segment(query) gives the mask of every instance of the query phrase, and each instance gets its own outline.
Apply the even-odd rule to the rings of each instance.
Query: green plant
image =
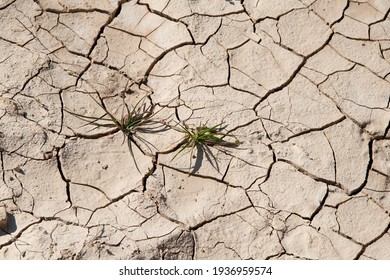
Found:
[[[209,147],[219,146],[230,147],[237,147],[241,143],[233,134],[227,133],[222,132],[223,128],[223,123],[211,126],[207,126],[207,122],[203,124],[201,122],[198,127],[192,128],[188,127],[188,125],[184,123],[178,124],[177,126],[173,126],[172,128],[183,133],[184,133],[183,140],[180,144],[180,149],[174,156],[171,160],[173,160],[186,149],[189,148],[191,149],[190,154],[190,169],[192,165],[193,152],[196,147],[201,152],[203,151],[212,165],[212,157],[215,161],[215,166],[217,169],[217,163],[216,159],[213,155]],[[224,139],[225,137],[234,138],[234,141],[228,141]]]
[[[100,127],[109,128],[115,128],[115,131],[121,131],[123,134],[127,143],[130,154],[139,173],[141,173],[134,155],[133,148],[133,144],[142,151],[135,138],[145,144],[149,149],[152,144],[143,138],[137,135],[137,132],[151,132],[150,125],[155,124],[161,125],[161,122],[155,121],[151,118],[158,112],[154,112],[154,106],[150,104],[146,106],[145,97],[141,99],[133,106],[129,107],[123,100],[121,117],[119,119],[109,112],[102,100],[99,101],[90,94],[89,95],[100,108],[104,111],[103,115],[99,117],[82,115],[65,109],[65,111],[78,118],[88,123],[84,125],[91,125],[96,126],[92,130]]]

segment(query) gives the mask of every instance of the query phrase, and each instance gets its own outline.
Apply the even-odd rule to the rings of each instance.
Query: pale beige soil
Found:
[[[378,0],[230,0],[0,0],[0,259],[390,259],[390,1]],[[101,117],[103,111],[89,95],[103,100],[108,110],[120,119],[123,102],[134,105],[143,98],[158,113],[153,117],[164,130],[136,134],[149,142],[138,142],[140,149],[133,146],[138,172],[121,131],[102,127],[95,129],[70,113]],[[211,147],[207,150],[194,149],[191,161],[189,147],[173,160],[184,134],[172,128],[179,121],[193,128],[201,123],[213,125],[223,122],[224,132],[230,132],[242,143],[236,147]]]

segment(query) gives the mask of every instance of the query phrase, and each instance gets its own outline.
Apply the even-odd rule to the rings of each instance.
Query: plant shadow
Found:
[[[17,230],[16,221],[14,217],[9,213],[7,213],[7,226],[3,228],[0,228],[0,237],[6,235],[8,235],[16,231]]]
[[[194,146],[196,147],[196,153],[194,165],[192,169],[189,173],[189,175],[193,175],[195,174],[201,169],[204,158],[208,159],[207,160],[214,169],[220,174],[220,170],[217,157],[215,156],[209,146],[196,144],[198,145]]]

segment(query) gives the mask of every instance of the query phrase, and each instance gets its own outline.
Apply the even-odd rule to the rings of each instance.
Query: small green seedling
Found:
[[[100,102],[90,94],[88,95],[103,109],[104,113],[103,115],[99,117],[82,115],[66,110],[65,111],[82,120],[88,123],[84,125],[92,125],[96,127],[91,130],[102,127],[109,128],[116,128],[116,131],[122,131],[127,142],[128,148],[137,170],[141,173],[135,158],[133,150],[133,144],[139,148],[142,151],[135,139],[140,141],[145,144],[146,147],[150,148],[151,143],[142,138],[137,135],[137,131],[144,132],[150,132],[150,125],[162,123],[160,122],[152,120],[152,118],[157,112],[154,113],[154,105],[146,105],[145,101],[145,97],[139,100],[136,104],[130,108],[124,101],[123,103],[121,119],[117,119],[113,114],[109,112],[103,102],[103,101]],[[125,109],[126,107],[126,115],[125,113]]]
[[[205,124],[201,124],[194,128],[190,128],[184,123],[178,125],[172,128],[183,133],[184,133],[183,140],[181,144],[182,145],[179,150],[174,156],[171,160],[173,160],[186,149],[189,148],[191,149],[190,154],[190,169],[192,165],[193,152],[195,148],[203,150],[212,165],[211,157],[215,159],[217,168],[217,163],[215,158],[212,153],[209,147],[217,146],[232,147],[237,147],[240,143],[236,137],[230,133],[226,133],[222,132],[223,128],[222,123],[212,126],[207,126],[207,121]],[[224,139],[225,137],[234,138],[234,141],[228,141]]]

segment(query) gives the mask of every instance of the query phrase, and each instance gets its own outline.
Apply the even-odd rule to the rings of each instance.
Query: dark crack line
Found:
[[[210,35],[208,36],[202,45],[204,46],[208,44],[207,43],[211,40],[210,39],[213,37],[219,32],[222,27],[223,21],[221,18],[220,21],[219,25],[215,31]]]
[[[0,157],[1,165],[2,175],[2,179],[5,185],[7,186],[7,184],[5,178],[5,171],[6,173],[4,163],[4,158],[3,154],[4,150],[3,151],[2,147],[0,147]],[[1,132],[0,135],[1,137]]]
[[[104,195],[107,200],[111,200],[109,196],[102,190],[95,186],[89,184],[76,182],[73,182],[69,179],[68,179],[69,183],[73,183],[72,184],[86,187],[90,188],[99,192],[100,193]],[[90,210],[89,208],[88,210]],[[93,211],[92,209],[91,211]]]
[[[364,68],[368,71],[372,73],[372,74],[376,76],[380,79],[388,83],[390,83],[390,81],[387,81],[383,75],[383,77],[381,76],[373,70],[371,69],[367,66],[357,61],[351,59],[343,55],[334,47],[333,47],[331,43],[328,46],[340,56],[350,62],[360,66]],[[333,33],[336,34],[337,34],[343,37],[348,39],[345,35],[337,33]],[[356,41],[358,39],[352,39]],[[368,40],[363,40],[366,41]]]
[[[179,172],[184,174],[189,175],[192,177],[196,177],[204,179],[206,179],[214,181],[227,185],[228,187],[237,188],[243,188],[242,186],[238,186],[230,184],[229,182],[223,181],[222,180],[211,176],[199,174],[190,173],[187,171],[174,167],[167,165],[163,163],[159,163],[160,166]]]
[[[259,18],[253,23],[256,24],[257,24],[264,20],[269,19],[270,19],[274,20],[279,21],[280,18],[294,11],[303,10],[309,9],[306,7],[302,7],[300,8],[292,8],[292,9],[285,12],[275,17],[270,16],[262,17],[263,18]]]
[[[330,141],[325,132],[323,132],[323,134],[327,141],[332,152],[332,154],[334,165],[334,181],[337,182],[337,161],[335,152]]]
[[[145,72],[144,78],[142,82],[145,82],[146,86],[147,84],[147,79],[149,76],[155,65],[161,60],[170,52],[179,48],[186,46],[194,46],[194,43],[192,42],[184,42],[166,50],[159,55],[154,60]]]
[[[386,128],[384,133],[384,137],[389,137],[390,135],[389,136],[390,126],[390,120]],[[389,102],[390,104],[390,101]]]
[[[121,200],[127,196],[128,196],[134,193],[139,193],[140,191],[136,189],[133,189],[115,198],[109,200],[111,201],[102,206],[95,208],[92,212],[90,216],[86,222],[85,223],[86,226],[91,220],[93,216],[98,210],[106,208],[111,205]]]
[[[3,10],[7,8],[16,2],[16,0],[15,0],[11,1],[11,2],[0,7],[0,10]]]
[[[67,8],[63,10],[61,10],[53,8],[42,9],[42,6],[41,9],[44,12],[57,14],[61,15],[61,14],[80,13],[88,13],[97,12],[105,14],[110,15],[110,12],[108,11],[97,8],[88,9],[80,8],[71,8],[69,9]],[[33,1],[36,2],[38,1]]]
[[[258,179],[264,178],[264,179],[259,185],[259,186],[264,183],[270,178],[271,174],[271,173],[273,166],[277,161],[276,155],[272,146],[273,145],[268,145],[268,147],[272,153],[272,156],[273,160],[269,166],[267,170],[267,171],[266,175],[255,179],[255,181],[249,186],[251,187],[255,184]],[[261,189],[260,187],[260,191],[265,194]],[[268,197],[269,201],[271,200]],[[266,195],[267,197],[269,196],[267,195]]]
[[[310,71],[311,71],[327,77],[324,80],[317,84],[314,82],[309,78],[302,73],[299,73],[300,75],[304,77],[316,86],[318,86],[322,84],[328,80],[329,78],[335,74],[340,73],[346,72],[347,73],[351,71],[356,65],[357,64],[351,61],[350,61],[352,65],[349,68],[341,70],[336,70],[328,74],[325,74],[315,69],[309,67],[305,65],[306,66],[302,67]],[[328,46],[331,48],[333,47]]]
[[[36,73],[32,75],[24,82],[22,86],[11,98],[12,99],[13,99],[19,94],[26,89],[27,85],[35,78],[39,76],[43,71],[50,69],[50,62],[49,60],[48,64],[47,61],[40,67],[40,68],[36,70]],[[47,63],[47,65],[45,65],[46,63]]]
[[[58,93],[61,106],[60,115],[61,113],[60,129],[58,133],[59,134],[61,134],[64,126],[64,104],[62,96],[63,90],[60,90]]]
[[[295,168],[296,170],[300,172],[304,175],[316,181],[320,182],[337,187],[343,190],[349,194],[350,194],[346,188],[338,182],[334,181],[319,177],[311,173],[300,166],[289,160],[285,159],[278,158],[277,161],[283,162],[288,164]]]
[[[190,232],[193,243],[192,253],[191,258],[191,260],[195,260],[196,253],[197,249],[197,241],[195,232],[191,230],[192,231],[188,231]]]
[[[223,181],[225,181],[225,179],[227,175],[230,168],[231,163],[233,159],[233,156],[229,161],[229,162],[223,175],[221,179]]]
[[[358,103],[355,101],[351,99],[342,97],[334,88],[333,85],[332,87],[334,91],[336,96],[344,101],[347,101],[352,103],[357,106],[370,110],[376,110],[387,111],[385,107],[370,107],[366,105]],[[322,81],[321,85],[323,83]],[[353,66],[352,68],[354,68]]]
[[[370,27],[375,24],[382,23],[380,22],[385,22],[389,17],[390,13],[390,9],[384,14],[383,18],[377,21],[373,22],[367,25]],[[383,14],[383,12],[378,10],[374,7],[368,2],[365,2],[373,8],[378,12],[382,14]]]
[[[309,134],[313,132],[322,131],[328,128],[338,124],[344,121],[346,118],[347,117],[343,116],[342,117],[321,127],[308,129],[288,137],[287,139],[279,141],[276,141],[277,144],[277,142],[284,143],[290,141],[290,140],[303,135]]]
[[[147,182],[150,176],[153,176],[157,168],[158,157],[158,153],[155,153],[157,154],[153,157],[152,162],[153,165],[144,176],[142,179],[142,184],[143,188],[142,191],[144,194],[147,190]]]
[[[114,129],[99,133],[91,134],[86,134],[75,132],[74,131],[74,135],[67,135],[66,137],[70,139],[71,138],[75,137],[83,139],[98,139],[103,138],[110,135],[113,135],[119,132],[121,130],[118,128],[114,128]]]
[[[90,59],[91,54],[95,48],[99,40],[104,32],[105,28],[110,24],[111,24],[114,19],[120,14],[122,9],[122,5],[126,2],[125,0],[122,0],[118,1],[118,6],[113,12],[110,16],[105,24],[100,28],[99,32],[94,41],[88,53],[87,57],[89,57]]]
[[[268,91],[260,100],[256,105],[255,107],[257,107],[272,94],[276,92],[280,91],[289,85],[294,79],[298,74],[300,71],[304,66],[309,58],[313,56],[319,52],[328,45],[332,38],[334,34],[335,33],[331,33],[327,40],[325,42],[321,47],[314,51],[310,54],[304,57],[302,61],[295,70],[289,78],[284,83],[279,86]]]
[[[246,164],[252,167],[255,167],[261,169],[268,169],[262,166],[258,165],[251,163],[249,161],[242,158],[238,156],[234,155],[234,153],[228,150],[220,149],[221,148],[216,148],[219,152],[223,153],[226,155],[231,157],[227,168],[229,168],[231,161],[233,158],[245,163]],[[220,180],[223,181],[223,179],[227,174],[227,170],[226,170],[222,179]],[[247,150],[245,149],[240,149],[243,150]],[[237,148],[235,149],[239,149],[241,148]],[[268,148],[270,147],[268,146],[267,146]]]
[[[191,230],[190,226],[166,214],[161,211],[158,203],[156,201],[155,203],[157,210],[157,214],[171,222],[178,225],[181,229],[186,230]]]
[[[386,174],[383,172],[374,168],[372,168],[371,171],[375,172],[387,178],[390,178],[390,175],[388,174]],[[381,192],[378,190],[370,189],[370,190],[378,192]],[[365,188],[368,189],[370,188]]]
[[[22,229],[14,236],[9,240],[6,242],[2,244],[0,244],[0,250],[4,247],[10,245],[16,241],[21,237],[23,233],[31,227],[42,222],[43,220],[44,219],[40,219],[37,221],[33,222]]]
[[[213,17],[215,18],[220,17],[227,17],[231,15],[235,15],[242,14],[245,12],[242,10],[238,11],[235,11],[222,14],[212,15],[208,14],[194,13],[190,14],[192,15],[185,16],[181,18],[178,19],[181,20],[184,18],[190,17],[192,16],[196,16]]]
[[[24,48],[26,44],[27,44],[32,40],[34,40],[34,38],[33,38],[29,40],[24,44],[23,45],[19,44],[18,43],[2,37],[0,37],[0,40],[2,40],[12,45],[15,45],[19,47]]]
[[[75,85],[76,86],[78,85],[79,81],[82,77],[89,69],[94,63],[91,57],[92,52],[94,51],[97,45],[99,40],[102,36],[107,26],[112,23],[113,20],[120,14],[122,7],[123,3],[127,2],[125,0],[121,0],[118,2],[118,6],[108,19],[104,25],[100,28],[98,33],[94,40],[93,44],[91,45],[87,55],[79,54],[78,55],[89,58],[90,61],[88,65],[81,71],[76,80]],[[120,70],[118,69],[113,69],[118,71]]]
[[[138,0],[137,3],[137,4],[141,6],[145,6],[147,8],[148,12],[153,14],[158,15],[158,16],[170,21],[176,22],[180,22],[180,19],[176,19],[168,15],[163,12],[158,11],[153,9],[148,5],[150,4],[144,3],[140,3],[140,1]],[[163,8],[163,11],[169,5],[169,1],[166,6],[166,7]]]
[[[14,194],[13,199],[14,204],[18,207],[19,210],[25,213],[27,213],[31,215],[35,215],[32,213],[34,212],[35,204],[34,196],[26,189],[25,189],[22,181],[14,171],[13,174],[17,180],[20,186],[21,190],[20,195],[15,195],[14,190],[13,191]],[[17,198],[22,197],[22,196],[24,192],[28,194],[31,198],[32,202],[31,203],[31,211],[29,211],[21,210],[17,202]]]
[[[227,131],[227,134],[231,134],[234,135],[234,133],[233,132],[241,128],[243,128],[249,126],[254,123],[258,121],[262,122],[261,121],[261,119],[257,118],[254,119],[246,123],[238,125],[235,127]]]
[[[335,101],[332,97],[323,91],[318,87],[319,92],[325,96],[333,103],[340,113],[351,121],[356,125],[363,131],[367,134],[371,136],[372,137],[376,137],[373,134],[365,129],[364,125],[363,125],[349,114],[343,109],[339,103]],[[335,92],[337,92],[336,91],[332,85],[331,86]]]
[[[63,170],[62,165],[59,154],[60,148],[56,148],[56,159],[58,170],[62,179],[66,184],[66,186],[67,202],[71,203],[69,208],[72,207],[72,203],[70,189],[70,180],[66,178],[64,173]]]
[[[61,17],[59,20],[59,24],[63,25],[65,27],[70,30],[71,33],[87,45],[90,46],[91,46],[86,40],[84,37],[78,34],[77,33],[74,29],[65,24],[66,23],[61,22]],[[62,43],[62,42],[60,39],[59,41]]]
[[[325,207],[326,201],[328,197],[329,193],[329,187],[327,186],[326,192],[324,196],[320,202],[319,206],[315,210],[309,218],[310,221],[314,221],[313,220],[318,213]]]
[[[208,220],[205,220],[193,226],[190,226],[188,230],[195,231],[204,226],[213,222],[218,219],[225,217],[229,217],[230,216],[235,215],[241,212],[251,208],[254,207],[251,205],[249,205],[233,212],[224,214],[218,215]]]

